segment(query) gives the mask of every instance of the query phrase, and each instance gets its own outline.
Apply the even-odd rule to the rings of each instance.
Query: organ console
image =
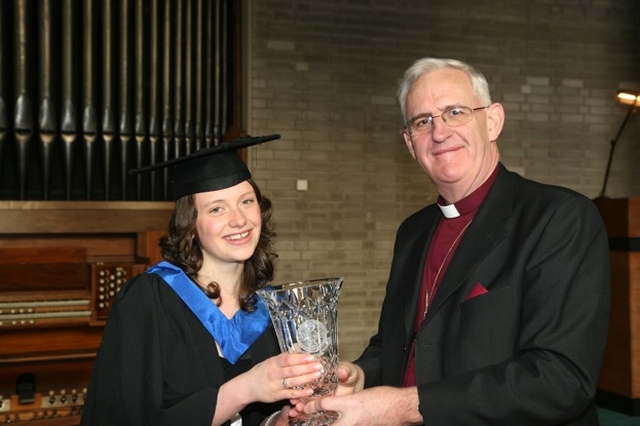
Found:
[[[130,279],[161,259],[157,241],[166,230],[173,208],[173,202],[70,202],[0,201],[0,423],[51,426],[78,425],[92,365],[115,293]]]

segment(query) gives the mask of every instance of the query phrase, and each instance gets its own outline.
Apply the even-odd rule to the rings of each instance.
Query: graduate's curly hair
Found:
[[[196,237],[196,225],[197,211],[194,195],[188,195],[177,199],[169,225],[169,235],[160,239],[160,246],[162,255],[166,260],[179,267],[195,282],[199,282],[198,274],[203,262],[203,257],[201,249]],[[245,262],[239,292],[239,301],[241,309],[251,312],[255,309],[255,292],[273,279],[274,267],[273,263],[277,256],[271,245],[276,235],[272,218],[272,203],[268,198],[262,195],[258,187],[252,179],[247,180],[254,189],[261,211],[262,223],[259,242],[252,256]],[[206,285],[205,293],[219,305],[220,301],[220,288],[217,282],[211,282]]]

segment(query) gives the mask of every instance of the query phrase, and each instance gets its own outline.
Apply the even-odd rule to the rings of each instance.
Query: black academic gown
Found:
[[[220,386],[225,382],[222,364],[213,338],[183,301],[163,279],[154,274],[143,274],[133,279],[121,289],[110,312],[100,348],[94,364],[81,421],[82,426],[170,425],[209,426],[213,418]],[[247,352],[254,365],[280,352],[273,326],[269,327]],[[243,426],[258,425],[265,417],[281,408],[282,404],[268,404],[254,403],[242,410]]]

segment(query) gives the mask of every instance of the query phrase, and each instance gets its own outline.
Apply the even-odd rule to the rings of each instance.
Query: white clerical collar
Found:
[[[460,214],[456,208],[454,204],[444,205],[442,205],[438,204],[438,206],[445,217],[449,219],[456,218],[460,216]]]

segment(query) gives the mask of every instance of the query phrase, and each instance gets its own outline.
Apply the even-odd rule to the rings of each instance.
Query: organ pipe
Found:
[[[240,36],[240,1],[228,0],[12,0],[0,4],[0,199],[37,200],[164,200],[172,198],[166,187],[171,177],[169,169],[136,179],[127,175],[129,169],[182,155],[200,148],[221,143],[228,129],[243,126],[230,120],[239,115],[228,109],[240,108],[240,92],[234,77],[242,74],[237,66],[239,51],[233,47]]]

